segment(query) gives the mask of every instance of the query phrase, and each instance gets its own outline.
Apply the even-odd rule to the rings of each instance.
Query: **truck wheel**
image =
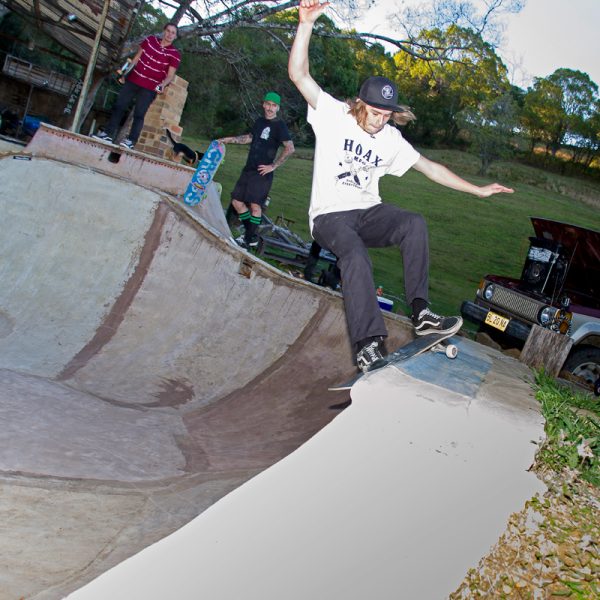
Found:
[[[563,368],[574,375],[583,379],[591,386],[595,385],[596,381],[600,379],[600,348],[588,345],[581,345],[574,349],[566,361]]]

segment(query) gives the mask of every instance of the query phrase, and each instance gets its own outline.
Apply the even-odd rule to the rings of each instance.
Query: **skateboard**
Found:
[[[125,83],[126,77],[133,67],[133,62],[129,59],[128,58],[124,64],[121,67],[115,71],[114,76],[117,82],[121,85]]]
[[[225,155],[225,146],[217,140],[213,140],[199,163],[197,168],[183,196],[184,202],[191,206],[197,205],[206,197],[208,186],[211,182]]]
[[[378,368],[365,373],[361,372],[346,382],[328,388],[329,391],[350,390],[354,384],[365,376],[369,376],[383,368],[389,365],[395,365],[427,351],[445,354],[447,358],[454,359],[458,354],[458,350],[457,346],[447,341],[457,332],[453,332],[449,334],[431,334],[418,337],[400,348],[384,357],[385,363]]]

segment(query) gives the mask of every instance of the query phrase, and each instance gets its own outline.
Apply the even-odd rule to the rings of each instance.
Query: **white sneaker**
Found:
[[[106,142],[113,144],[113,138],[104,132],[100,131],[95,133],[90,137]]]

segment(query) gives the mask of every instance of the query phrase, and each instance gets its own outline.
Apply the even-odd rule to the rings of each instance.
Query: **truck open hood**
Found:
[[[570,265],[565,283],[565,287],[582,291],[600,302],[600,232],[569,224],[537,217],[531,217],[532,224],[537,237],[560,243],[565,249]]]
[[[530,217],[537,237],[554,241],[562,244],[565,248],[568,254],[572,256],[572,265],[581,268],[588,268],[596,271],[600,269],[600,232],[585,228],[560,222],[537,217]]]

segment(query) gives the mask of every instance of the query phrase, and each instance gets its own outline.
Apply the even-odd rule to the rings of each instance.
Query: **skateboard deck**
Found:
[[[225,153],[225,145],[216,140],[213,140],[199,163],[197,168],[183,196],[184,202],[191,206],[199,204],[207,196],[207,189],[212,180],[224,157]]]
[[[127,59],[125,63],[118,69],[114,73],[114,77],[117,82],[122,85],[126,82],[126,77],[133,68],[133,64],[131,59]]]
[[[385,363],[380,367],[371,371],[358,373],[349,380],[341,384],[328,387],[328,391],[338,391],[351,389],[354,384],[365,376],[369,376],[390,365],[395,365],[427,351],[431,351],[444,353],[447,357],[452,359],[456,357],[458,353],[458,348],[447,341],[457,332],[447,334],[431,334],[419,337],[384,357]]]

